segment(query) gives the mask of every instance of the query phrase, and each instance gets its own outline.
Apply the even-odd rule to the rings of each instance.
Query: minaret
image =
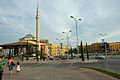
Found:
[[[37,9],[36,22],[36,37],[37,45],[39,45],[38,50],[40,50],[40,46],[39,35],[39,18],[40,20],[39,15],[39,7],[38,9],[39,5],[37,5]]]

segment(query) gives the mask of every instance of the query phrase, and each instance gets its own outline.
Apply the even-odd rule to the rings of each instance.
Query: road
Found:
[[[120,55],[116,56],[111,56],[113,57],[107,56],[108,67],[108,70],[111,71],[115,72],[120,73]],[[72,65],[78,67],[81,66],[94,67],[95,67],[107,70],[107,66],[106,61],[105,59],[98,59],[98,62],[94,63],[75,63]]]

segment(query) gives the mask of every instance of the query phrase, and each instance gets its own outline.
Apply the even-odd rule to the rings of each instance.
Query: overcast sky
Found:
[[[74,16],[77,19],[81,18],[82,20],[78,22],[79,43],[82,39],[83,43],[87,43],[86,42],[89,44],[97,42],[101,42],[101,38],[103,37],[98,34],[107,34],[107,36],[105,36],[105,41],[110,42],[120,42],[120,0],[0,0],[0,44],[7,43],[9,43],[19,41],[19,38],[24,37],[25,35],[30,33],[34,35],[35,37],[36,33],[36,14],[37,4],[39,1],[40,25],[40,39],[48,39],[49,41],[49,43],[57,43],[59,42],[55,39],[57,38],[59,39],[63,37],[65,38],[65,34],[61,33],[64,31],[66,32],[70,30],[73,31],[69,34],[71,45],[74,46],[76,45],[76,30],[75,23],[74,19],[71,19],[70,16]],[[63,42],[65,45],[66,39],[64,39]]]

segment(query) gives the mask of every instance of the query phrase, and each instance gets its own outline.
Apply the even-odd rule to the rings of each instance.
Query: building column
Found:
[[[14,49],[15,51],[14,47],[12,51],[13,53],[13,59],[14,57]]]

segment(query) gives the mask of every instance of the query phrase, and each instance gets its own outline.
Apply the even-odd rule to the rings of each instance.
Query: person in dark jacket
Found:
[[[3,70],[4,72],[4,67],[6,67],[6,65],[5,60],[4,62],[1,55],[0,58],[0,80],[2,80]]]

